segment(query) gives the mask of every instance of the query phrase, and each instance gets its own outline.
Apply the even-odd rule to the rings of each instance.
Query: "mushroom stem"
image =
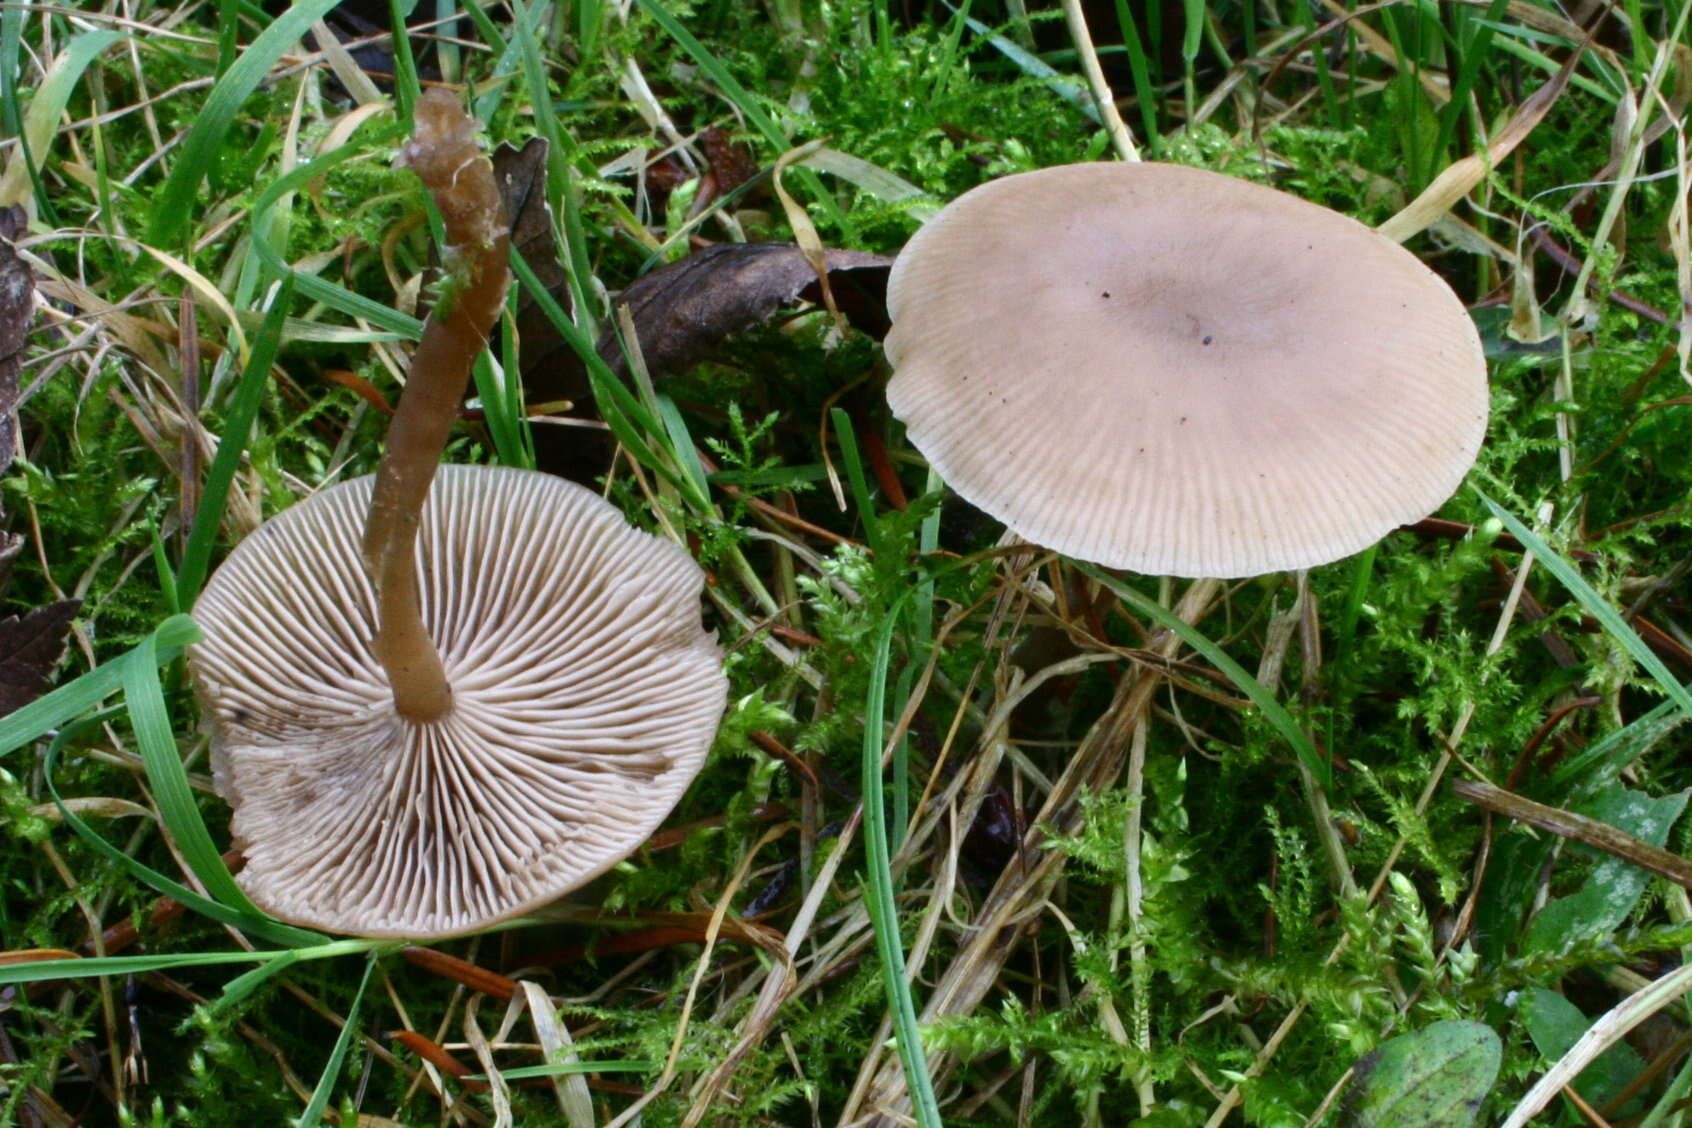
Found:
[[[473,124],[450,92],[432,88],[416,103],[414,135],[401,151],[397,162],[417,173],[431,193],[444,222],[443,277],[412,362],[407,384],[388,432],[386,451],[378,469],[363,540],[364,560],[377,588],[377,630],[373,648],[388,676],[398,714],[421,724],[448,712],[453,696],[438,650],[423,624],[414,551],[421,511],[465,391],[472,366],[502,308],[509,279],[507,221],[492,167],[476,143]]]

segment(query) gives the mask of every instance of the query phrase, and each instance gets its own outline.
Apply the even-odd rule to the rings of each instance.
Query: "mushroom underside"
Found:
[[[371,649],[377,600],[358,553],[370,479],[344,483],[292,508],[247,538],[215,576],[194,611],[207,637],[190,654],[213,732],[216,785],[235,808],[232,831],[247,860],[238,880],[256,904],[282,919],[328,930],[375,936],[442,936],[472,930],[549,901],[595,877],[632,852],[666,816],[702,764],[727,696],[720,652],[700,622],[701,572],[679,547],[629,527],[613,507],[573,484],[532,472],[480,467],[443,467],[425,508],[416,552],[424,620],[439,647],[453,692],[452,708],[439,721],[419,725],[397,715],[386,675]]]

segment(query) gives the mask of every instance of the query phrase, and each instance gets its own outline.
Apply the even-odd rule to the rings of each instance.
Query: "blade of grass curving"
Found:
[[[349,954],[360,954],[395,945],[394,941],[363,939],[342,939],[322,942],[310,948],[250,951],[246,950],[56,959],[0,964],[0,986],[105,975],[139,974],[178,968],[247,963],[259,963],[266,969],[278,964],[290,966],[302,961],[327,959]]]
[[[1191,95],[1194,87],[1195,65],[1201,44],[1207,5],[1205,0],[1182,0],[1183,12],[1183,35],[1181,49],[1181,57],[1183,61],[1184,87],[1188,92],[1188,103],[1193,101]],[[1190,103],[1187,110],[1191,113],[1193,107]]]
[[[288,949],[276,954],[276,958],[271,959],[229,981],[217,998],[205,1006],[208,1015],[214,1016],[237,1005],[275,976],[292,968],[301,962],[305,949]]]
[[[421,336],[422,322],[380,303],[310,274],[296,271],[284,261],[280,253],[263,235],[272,228],[267,217],[280,199],[309,181],[325,174],[340,163],[370,153],[370,145],[349,143],[296,168],[278,179],[261,194],[253,206],[251,224],[253,248],[268,269],[278,278],[291,277],[299,293],[351,317],[363,320],[414,341]]]
[[[1300,760],[1325,789],[1333,787],[1329,765],[1294,718],[1258,680],[1230,657],[1216,643],[1151,599],[1093,565],[1075,561],[1074,566],[1163,627],[1173,632],[1227,676],[1236,687],[1261,710],[1265,718],[1289,745]]]
[[[209,918],[237,928],[251,935],[288,947],[310,947],[323,944],[326,938],[321,935],[280,923],[268,917],[242,912],[205,897],[183,884],[149,867],[113,846],[66,806],[56,787],[56,769],[64,747],[70,738],[120,715],[123,710],[113,709],[66,727],[50,745],[43,763],[43,779],[64,823],[80,838],[117,867],[156,891]]]
[[[92,710],[123,685],[128,665],[137,660],[137,648],[88,672],[0,719],[0,757],[44,736],[75,718]],[[197,627],[186,615],[175,615],[165,621],[150,637],[154,645],[152,658],[159,662],[170,661],[180,655],[183,646],[202,637]]]
[[[1553,791],[1579,780],[1587,790],[1612,780],[1621,769],[1648,750],[1661,738],[1687,720],[1688,715],[1674,700],[1666,700],[1636,718],[1625,726],[1572,757],[1552,774],[1547,783],[1547,789]],[[1593,779],[1580,779],[1590,771],[1597,773]]]
[[[1012,61],[1023,74],[1042,81],[1049,90],[1072,105],[1096,124],[1100,123],[1099,112],[1089,92],[1082,86],[1064,77],[1037,55],[1025,50],[1007,38],[994,33],[990,27],[973,18],[967,18],[967,24],[974,33]],[[947,7],[956,12],[955,7],[948,2]]]
[[[265,28],[214,85],[180,147],[166,183],[151,202],[152,218],[146,241],[160,247],[178,244],[184,237],[190,216],[202,212],[195,199],[201,184],[217,160],[225,138],[241,106],[281,56],[336,5],[339,0],[300,0]]]
[[[275,289],[263,325],[253,341],[246,365],[236,385],[220,442],[207,476],[177,575],[175,593],[177,608],[192,607],[208,573],[211,553],[222,522],[230,488],[251,437],[252,428],[269,383],[269,372],[279,350],[286,316],[291,301],[294,276],[290,272]]]
[[[568,316],[553,298],[518,251],[512,248],[512,270],[519,282],[584,364],[601,414],[614,436],[641,464],[660,476],[682,493],[689,503],[702,511],[709,508],[708,495],[702,495],[693,481],[679,474],[664,460],[660,459],[644,436],[666,434],[663,425],[608,367],[595,348],[593,342]]]
[[[882,974],[892,1017],[900,1059],[917,1122],[925,1128],[939,1128],[942,1122],[917,1023],[915,1004],[907,978],[892,878],[882,772],[887,677],[894,632],[909,593],[892,603],[878,630],[866,698],[861,765],[867,884],[865,902],[874,928]]]
[[[531,437],[526,420],[522,387],[515,363],[497,364],[485,349],[476,359],[472,371],[475,387],[484,412],[484,421],[500,464],[533,470],[535,464]],[[517,358],[520,345],[516,335],[513,318],[508,315],[500,320],[501,358]]]
[[[648,1072],[660,1069],[663,1062],[636,1060],[613,1060],[609,1061],[586,1061],[560,1062],[542,1065],[511,1068],[499,1071],[500,1076],[509,1081],[555,1076],[607,1072]],[[464,1080],[487,1080],[487,1074],[467,1074]]]
[[[553,112],[550,89],[546,79],[539,39],[534,23],[538,1],[528,3],[512,0],[512,45],[517,49],[539,132],[547,139],[547,199],[560,219],[564,237],[572,320],[589,338],[596,335],[599,310],[598,294],[591,285],[592,261],[581,216],[578,178],[571,166],[576,149],[574,138],[559,124]]]
[[[160,591],[166,603],[169,615],[181,614],[183,610],[177,597],[177,582],[175,572],[171,565],[166,546],[155,521],[149,521],[148,525],[150,537],[153,562],[160,581]]]
[[[577,0],[578,25],[577,30],[577,49],[581,58],[586,59],[592,58],[596,52],[605,14],[604,0]]]
[[[1461,48],[1456,80],[1452,85],[1450,98],[1439,111],[1439,130],[1434,149],[1436,153],[1446,153],[1455,136],[1455,131],[1462,115],[1471,112],[1470,95],[1491,49],[1495,23],[1505,15],[1510,0],[1492,0],[1484,14],[1478,15],[1458,6],[1451,6],[1452,17],[1458,24],[1455,37]]]
[[[30,0],[0,6],[0,125],[6,137],[22,136],[22,116],[19,109],[17,77],[22,65],[22,27],[25,11],[30,7]],[[32,158],[26,143],[22,153],[27,164]],[[37,184],[37,197],[43,196]]]
[[[957,8],[942,33],[940,40],[940,58],[935,68],[935,77],[930,86],[929,101],[936,104],[949,84],[951,76],[956,68],[962,36],[967,27],[968,16],[973,0],[965,0]],[[1023,16],[1023,28],[1027,28],[1026,12]]]
[[[218,0],[219,18],[218,51],[215,74],[220,79],[230,68],[237,57],[240,7],[239,0]]]
[[[1344,657],[1354,643],[1357,627],[1373,575],[1373,568],[1377,553],[1377,545],[1371,545],[1354,558],[1352,579],[1335,631],[1336,642],[1332,660],[1333,665],[1342,665]]]
[[[1502,1123],[1502,1128],[1527,1128],[1552,1101],[1604,1052],[1656,1013],[1680,999],[1692,988],[1692,965],[1681,965],[1639,989],[1605,1013],[1543,1074]]]
[[[781,127],[765,110],[761,102],[749,93],[715,55],[657,0],[638,0],[639,7],[691,56],[710,80],[730,99],[746,118],[779,153],[793,148],[791,139]]]
[[[892,824],[888,835],[890,852],[896,852],[901,848],[906,830],[910,823],[910,804],[911,794],[909,760],[910,740],[907,732],[901,736],[893,751],[891,766],[893,777]],[[916,664],[908,663],[900,672],[891,702],[891,715],[902,716],[908,705],[917,670]]]
[[[520,53],[514,44],[507,40],[476,0],[463,0],[460,10],[469,16],[483,42],[491,48],[499,48],[493,66],[479,84],[483,92],[472,100],[472,114],[479,120],[488,120],[506,96],[506,88],[509,78],[520,67]]]
[[[1692,691],[1678,681],[1663,662],[1621,616],[1579,573],[1564,557],[1557,553],[1525,523],[1471,484],[1471,488],[1484,504],[1527,549],[1531,550],[1543,567],[1559,580],[1615,641],[1647,671],[1672,701],[1685,712],[1692,715]]]
[[[362,1000],[377,962],[373,954],[367,961],[363,976],[346,1014],[328,1062],[298,1123],[298,1128],[316,1128],[322,1117],[343,1067],[356,1034],[358,1018]]]
[[[1147,148],[1155,154],[1160,146],[1160,134],[1157,127],[1157,111],[1160,104],[1158,93],[1151,77],[1151,70],[1133,13],[1125,0],[1115,0],[1118,23],[1128,55],[1131,75],[1142,118],[1142,134]]]
[[[150,635],[138,645],[124,673],[123,685],[125,700],[140,753],[163,822],[183,857],[211,897],[245,914],[263,916],[235,882],[211,838],[190,787],[170,721],[159,677],[155,636]]]
[[[693,483],[699,496],[706,497],[709,493],[708,480],[689,429],[676,404],[667,394],[658,393],[656,397],[657,408],[670,440],[670,446],[682,471]]]
[[[866,540],[879,568],[893,566],[885,549],[884,537],[876,514],[857,446],[851,418],[846,410],[836,407],[831,409],[831,417],[837,440],[840,446],[855,504],[864,527]]]
[[[417,0],[389,0],[391,54],[394,68],[393,87],[397,118],[407,136],[414,132],[414,107],[421,92],[417,69],[411,46],[408,24],[408,18],[415,9]]]
[[[43,79],[35,88],[30,106],[23,116],[20,129],[11,135],[18,139],[36,202],[44,219],[57,223],[49,194],[45,189],[41,177],[50,147],[70,98],[88,67],[110,46],[128,37],[126,33],[109,30],[84,32],[74,37],[50,64]],[[16,98],[14,90],[10,99],[15,107]],[[16,76],[10,66],[7,72]]]

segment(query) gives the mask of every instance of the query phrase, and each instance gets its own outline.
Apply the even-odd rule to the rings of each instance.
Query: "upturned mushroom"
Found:
[[[1460,484],[1484,437],[1489,400],[1482,344],[1463,306],[1442,280],[1403,248],[1354,220],[1279,191],[1176,164],[1067,165],[1003,178],[966,192],[921,229],[900,253],[888,280],[890,403],[915,445],[959,494],[1030,541],[1091,562],[1156,574],[1223,579],[1318,565],[1355,552],[1437,508]]]
[[[345,482],[285,511],[240,544],[211,580],[193,612],[207,639],[192,649],[196,679],[214,736],[214,779],[233,809],[233,834],[247,861],[238,879],[255,903],[284,921],[346,933],[419,938],[468,932],[543,904],[587,882],[633,852],[668,814],[702,766],[724,705],[726,685],[716,642],[700,625],[701,571],[682,548],[630,527],[619,511],[590,492],[553,476],[508,468],[445,466],[424,506],[416,554],[424,631],[437,644],[450,706],[429,719],[409,718],[373,643],[380,596],[358,553],[372,478]]]
[[[193,610],[206,638],[189,655],[212,735],[214,782],[233,807],[232,833],[246,860],[238,880],[256,905],[291,923],[370,936],[434,938],[478,929],[558,898],[631,854],[669,812],[703,764],[727,695],[717,644],[701,623],[702,572],[682,548],[632,528],[614,507],[572,483],[527,470],[437,466],[476,356],[503,304],[508,279],[505,219],[490,166],[477,147],[471,124],[450,95],[432,90],[417,106],[417,134],[400,155],[433,192],[447,231],[445,270],[377,475],[341,484],[289,509],[245,540],[211,579]]]

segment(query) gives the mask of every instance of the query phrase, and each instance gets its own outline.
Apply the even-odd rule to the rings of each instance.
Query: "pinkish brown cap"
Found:
[[[214,739],[213,767],[218,790],[234,807],[233,836],[247,858],[238,882],[258,906],[289,923],[366,936],[440,937],[478,929],[556,899],[628,857],[666,817],[703,764],[725,703],[727,686],[718,646],[700,623],[701,570],[681,547],[635,529],[597,495],[551,475],[505,468],[442,466],[427,500],[417,547],[423,617],[453,686],[453,707],[437,723],[414,724],[396,715],[384,671],[371,651],[376,597],[359,554],[371,478],[345,482],[283,512],[241,543],[208,584],[193,612],[206,637],[189,654]]]
[[[1177,164],[1096,164],[1065,166],[1005,177],[965,193],[920,230],[899,255],[888,282],[890,402],[913,442],[958,493],[1026,539],[1081,559],[1152,574],[1232,578],[1317,565],[1354,553],[1441,505],[1460,484],[1482,442],[1489,410],[1481,341],[1462,304],[1442,280],[1397,244],[1344,216],[1279,191]]]

